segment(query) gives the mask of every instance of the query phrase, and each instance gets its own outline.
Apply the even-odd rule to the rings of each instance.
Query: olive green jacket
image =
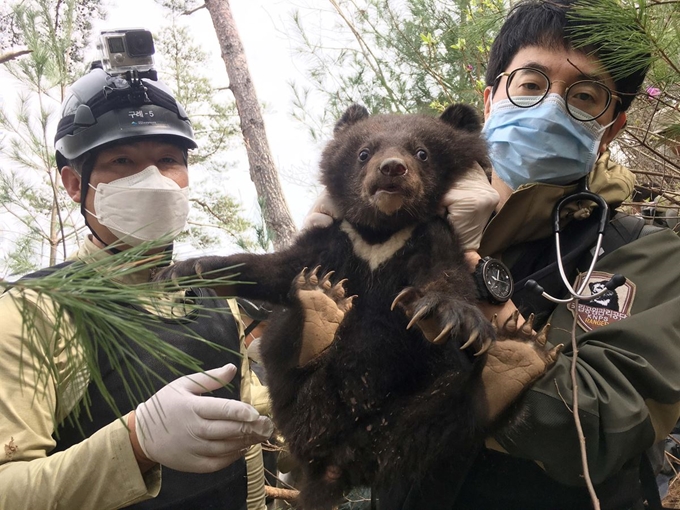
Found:
[[[664,230],[638,239],[613,251],[597,263],[595,270],[610,274],[621,273],[634,285],[628,317],[588,331],[589,327],[575,326],[578,345],[577,375],[580,418],[585,437],[590,475],[596,485],[615,473],[628,461],[668,435],[680,416],[680,239],[672,231]],[[536,460],[557,481],[571,485],[583,485],[583,479],[579,443],[571,409],[573,398],[570,370],[574,356],[570,341],[575,314],[565,305],[559,305],[552,314],[549,343],[566,345],[556,364],[521,398],[522,424],[512,431],[499,434],[487,444],[516,456]],[[550,220],[553,204],[574,188],[537,184],[519,187],[486,228],[480,254],[502,256],[506,250],[519,242],[551,236],[552,225]],[[607,153],[600,159],[591,179],[591,189],[601,194],[612,206],[618,206],[632,192],[634,177],[627,169],[611,163]]]

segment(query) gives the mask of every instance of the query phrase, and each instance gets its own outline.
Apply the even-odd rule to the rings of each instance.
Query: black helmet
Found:
[[[70,88],[70,93],[62,105],[62,113],[55,137],[56,160],[59,170],[68,162],[99,146],[119,140],[149,136],[165,136],[176,137],[186,148],[196,148],[190,121],[181,105],[178,104],[165,85],[160,82],[145,78],[141,79],[128,73],[127,77],[110,75],[101,68],[95,68],[74,83]]]

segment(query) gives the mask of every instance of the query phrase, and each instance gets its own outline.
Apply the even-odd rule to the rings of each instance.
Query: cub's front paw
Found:
[[[515,312],[500,328],[495,317],[491,324],[497,331],[497,341],[492,344],[487,352],[486,362],[482,371],[482,381],[489,422],[493,421],[536,380],[544,374],[555,362],[563,346],[559,344],[551,349],[547,346],[547,335],[550,328],[549,323],[537,333],[533,331],[533,313],[522,326],[518,326],[519,310]]]
[[[483,315],[477,307],[464,301],[452,298],[443,293],[437,292],[424,293],[414,287],[408,287],[399,293],[392,303],[392,311],[398,305],[403,309],[406,315],[410,320],[407,330],[417,323],[426,339],[436,344],[447,342],[452,337],[462,339],[461,349],[466,349],[471,347],[476,355],[485,353],[495,338],[495,334],[491,324]]]
[[[330,271],[319,278],[317,274],[320,266],[308,273],[305,267],[292,282],[291,295],[299,300],[303,311],[304,321],[302,336],[302,346],[298,364],[302,366],[314,359],[333,343],[337,329],[347,313],[352,307],[352,302],[357,296],[346,297],[344,286],[345,280],[333,284],[330,279],[334,272]]]
[[[226,274],[224,270],[233,269],[232,273],[237,274],[238,268],[229,268],[227,263],[223,257],[200,257],[196,258],[177,262],[158,271],[154,276],[153,281],[162,281],[171,280],[176,281],[193,277],[204,279],[211,279],[223,277]]]

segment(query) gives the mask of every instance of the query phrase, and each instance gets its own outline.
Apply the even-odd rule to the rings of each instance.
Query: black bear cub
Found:
[[[303,509],[331,508],[351,486],[388,487],[396,477],[419,479],[444,456],[464,460],[475,453],[491,421],[482,401],[481,374],[488,346],[494,341],[495,331],[475,305],[476,291],[462,252],[446,221],[437,216],[438,204],[447,190],[475,163],[486,163],[486,148],[479,134],[481,123],[473,108],[463,105],[450,106],[439,118],[422,115],[369,115],[364,107],[353,105],[341,117],[321,159],[321,178],[342,217],[327,228],[317,228],[302,233],[289,248],[272,254],[201,258],[179,263],[165,271],[163,278],[201,273],[208,277],[236,273],[239,282],[219,288],[220,293],[268,301],[278,306],[261,344],[275,421],[306,476],[299,503]]]

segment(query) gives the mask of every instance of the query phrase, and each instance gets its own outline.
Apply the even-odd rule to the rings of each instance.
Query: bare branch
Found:
[[[190,10],[182,12],[181,15],[184,16],[188,16],[202,9],[206,8],[208,7],[204,4],[203,3],[202,5]]]
[[[278,499],[290,502],[294,501],[299,495],[299,490],[283,489],[269,486],[265,486],[265,493],[267,497],[271,498]]]
[[[32,53],[32,50],[26,49],[18,50],[8,52],[0,55],[0,64],[3,64],[24,55]]]
[[[576,335],[577,316],[575,313],[572,327],[571,336],[573,353],[571,365],[572,397],[572,412],[579,440],[582,464],[583,474],[593,505],[593,510],[600,510],[600,504],[589,473],[587,458],[586,441],[581,424],[579,415],[578,392],[578,383],[576,371],[577,369],[578,349]]]

